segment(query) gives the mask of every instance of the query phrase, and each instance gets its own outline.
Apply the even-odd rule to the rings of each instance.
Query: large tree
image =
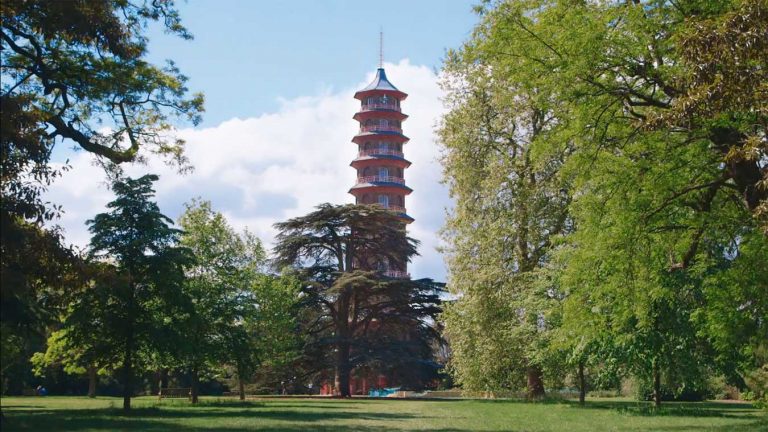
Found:
[[[677,392],[694,383],[702,368],[717,368],[731,376],[753,366],[757,341],[765,339],[766,294],[761,288],[762,268],[748,264],[765,260],[764,209],[766,202],[766,133],[768,6],[763,0],[667,2],[663,1],[569,2],[536,0],[489,2],[480,8],[482,19],[468,45],[481,52],[474,67],[502,77],[510,88],[532,89],[544,96],[557,123],[552,134],[563,138],[533,142],[533,159],[542,164],[566,142],[573,148],[559,171],[568,178],[574,199],[569,209],[575,228],[559,255],[557,280],[565,297],[563,324],[577,338],[600,335],[602,341],[609,340],[629,370],[650,382],[658,405],[664,380]],[[733,279],[735,269],[748,269],[745,286]],[[738,329],[736,338],[725,337],[723,328]],[[514,110],[515,99],[504,104]]]
[[[437,335],[433,328],[434,319],[439,311],[441,286],[428,279],[416,280],[386,278],[376,270],[379,263],[384,262],[401,267],[415,255],[418,242],[406,235],[405,226],[396,214],[376,206],[322,204],[314,212],[275,225],[279,232],[274,250],[277,265],[297,268],[305,297],[305,303],[311,311],[305,330],[311,334],[315,344],[335,353],[333,360],[336,390],[341,397],[350,397],[350,373],[354,367],[365,365],[370,358],[361,350],[375,335],[390,334],[405,334],[420,329],[422,336],[436,339]]]
[[[569,148],[555,132],[558,123],[546,94],[536,89],[508,79],[507,62],[488,55],[481,40],[449,53],[444,69],[443,86],[447,92],[446,103],[449,109],[438,131],[445,151],[443,158],[444,175],[457,204],[442,233],[448,242],[449,290],[457,297],[444,316],[453,353],[451,365],[458,381],[468,390],[518,388],[524,376],[529,397],[538,398],[544,395],[545,348],[556,319],[558,294],[541,274],[552,248],[553,239],[569,229],[567,184],[558,174]],[[534,156],[534,146],[554,140],[562,144],[553,154]]]
[[[98,353],[111,363],[119,363],[123,388],[123,408],[129,411],[134,390],[134,377],[151,351],[167,349],[168,336],[177,330],[168,326],[184,311],[183,305],[188,299],[184,294],[185,268],[192,264],[193,257],[189,250],[178,246],[181,231],[172,227],[172,221],[161,213],[156,203],[151,200],[155,193],[151,184],[159,178],[154,175],[146,175],[140,178],[117,180],[112,186],[117,198],[108,204],[109,212],[100,214],[87,222],[92,235],[90,249],[93,256],[114,264],[114,273],[107,280],[99,280],[75,307],[90,309],[89,314],[98,313],[97,326],[83,322],[74,322],[67,334],[74,340],[92,341],[91,332],[99,331],[102,350]],[[81,314],[71,314],[77,318]]]

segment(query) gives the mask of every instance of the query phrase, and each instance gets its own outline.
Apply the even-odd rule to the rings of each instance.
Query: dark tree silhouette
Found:
[[[404,224],[394,213],[376,206],[322,204],[315,212],[274,225],[280,232],[274,249],[277,265],[295,267],[302,281],[308,313],[305,325],[312,342],[332,348],[334,352],[335,385],[340,397],[350,397],[350,372],[354,368],[384,357],[388,348],[399,349],[404,363],[408,354],[425,357],[424,350],[404,350],[402,344],[377,345],[377,350],[366,349],[376,337],[382,340],[383,335],[397,336],[418,335],[424,338],[440,339],[432,324],[440,310],[440,294],[444,286],[429,279],[413,280],[388,278],[374,270],[379,262],[402,265],[416,255],[418,242],[406,235]]]

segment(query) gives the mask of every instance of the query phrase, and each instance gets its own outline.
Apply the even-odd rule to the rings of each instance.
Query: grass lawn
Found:
[[[165,400],[161,402],[148,396],[134,399],[134,412],[127,416],[120,414],[121,400],[117,398],[49,397],[5,397],[0,400],[4,417],[2,431],[104,431],[127,430],[155,431],[208,430],[239,431],[415,431],[625,431],[742,431],[747,432],[768,431],[768,415],[745,404],[723,403],[670,403],[655,413],[648,404],[625,400],[606,399],[589,401],[585,409],[572,402],[533,404],[513,401],[471,400],[416,401],[410,400],[351,400],[272,398],[242,402],[230,399],[205,398],[195,407],[185,400]]]

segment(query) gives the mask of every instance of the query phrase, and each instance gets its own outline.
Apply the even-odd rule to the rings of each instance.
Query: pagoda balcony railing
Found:
[[[402,128],[397,126],[381,125],[360,125],[360,133],[373,132],[393,132],[402,133]]]
[[[361,111],[367,111],[380,109],[393,110],[400,112],[401,111],[400,107],[396,104],[386,103],[363,103],[361,106]]]
[[[406,208],[403,206],[392,204],[385,205],[377,202],[378,203],[371,203],[373,204],[384,208],[385,209],[396,212],[401,213],[407,213]]]
[[[401,177],[389,176],[362,176],[357,178],[357,183],[364,183],[385,182],[396,183],[404,185],[405,183],[405,179]]]
[[[359,157],[370,156],[384,155],[385,156],[394,156],[402,158],[405,156],[402,151],[395,150],[389,149],[383,149],[375,148],[373,149],[364,149],[359,151],[358,155]]]
[[[400,213],[407,213],[406,210],[406,208],[402,206],[391,204],[387,205],[389,206],[383,206],[388,210]]]
[[[408,272],[396,270],[387,270],[382,273],[386,276],[392,278],[405,279],[410,278],[410,274]]]

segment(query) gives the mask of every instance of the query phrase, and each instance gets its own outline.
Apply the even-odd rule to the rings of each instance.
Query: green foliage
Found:
[[[193,371],[193,402],[197,399],[196,379],[198,374],[219,369],[225,364],[233,364],[240,382],[250,379],[258,368],[265,367],[281,370],[296,357],[296,306],[299,283],[291,278],[270,276],[261,273],[265,263],[265,252],[259,239],[247,231],[241,236],[229,225],[222,214],[212,210],[210,202],[196,200],[188,205],[179,222],[184,231],[180,244],[190,249],[196,257],[196,264],[188,269],[184,291],[189,301],[184,319],[180,324],[185,336],[179,347],[178,359],[183,367]]]
[[[214,369],[235,352],[236,359],[253,349],[246,342],[247,336],[239,334],[244,331],[242,325],[255,311],[247,286],[255,276],[257,268],[264,262],[265,254],[260,241],[248,233],[240,237],[227,223],[222,214],[213,211],[209,202],[192,201],[178,221],[184,232],[181,238],[181,245],[188,248],[196,257],[196,264],[187,270],[187,279],[184,285],[185,302],[183,319],[179,322],[179,334],[184,336],[177,345],[178,352],[176,358],[182,361],[180,366],[192,372],[193,402],[197,402],[197,380],[200,373]]]
[[[458,51],[449,53],[442,84],[448,94],[446,98],[450,111],[444,118],[439,133],[445,152],[443,159],[444,175],[457,204],[444,229],[444,236],[450,245],[447,251],[451,277],[449,289],[457,298],[443,316],[452,349],[451,367],[460,383],[468,390],[515,389],[524,385],[524,375],[528,375],[529,395],[540,398],[543,393],[542,370],[548,368],[556,372],[558,362],[547,351],[552,328],[557,327],[560,294],[545,270],[554,239],[569,230],[570,222],[567,210],[570,199],[567,183],[558,175],[570,147],[565,143],[547,155],[534,155],[535,148],[543,143],[562,143],[556,133],[559,121],[553,114],[546,96],[537,89],[510,78],[508,59],[488,58],[486,41],[479,35]]]
[[[48,325],[56,320],[73,292],[77,291],[82,283],[82,261],[73,250],[62,248],[59,230],[46,230],[17,216],[4,211],[0,211],[0,309],[0,377],[3,381],[3,391],[9,379],[19,383],[18,377],[10,377],[7,372],[14,367],[19,367],[36,351]]]
[[[257,310],[256,319],[252,321],[250,328],[256,338],[254,352],[258,355],[259,365],[274,370],[282,371],[298,359],[301,339],[297,333],[298,327],[297,317],[300,298],[300,281],[292,276],[261,275],[252,282],[252,288],[257,304]]]
[[[755,362],[753,367],[744,372],[744,379],[749,390],[745,396],[748,400],[752,400],[755,405],[768,411],[768,344],[764,338],[756,347],[754,355]]]
[[[72,350],[66,339],[66,331],[61,330],[52,333],[46,342],[47,350],[44,352],[38,352],[33,355],[31,359],[34,374],[42,377],[45,373],[45,369],[58,363],[62,364],[66,373],[71,374],[84,374],[87,366],[81,362],[82,357],[82,353],[76,350]]]
[[[486,292],[456,302],[478,307],[454,315],[476,327],[466,338],[470,353],[489,354],[467,375],[490,376],[484,368],[519,369],[521,355],[479,344],[484,333],[503,327],[515,305],[483,276],[509,274],[502,261],[519,249],[515,241],[526,227],[484,233],[485,228],[513,224],[537,202],[535,196],[520,200],[493,187],[516,178],[516,166],[504,165],[518,136],[498,141],[496,131],[538,132],[531,125],[517,130],[509,119],[525,115],[527,106],[541,109],[552,125],[529,144],[533,167],[554,169],[573,199],[567,209],[575,229],[563,237],[545,270],[562,299],[562,324],[547,344],[555,356],[565,349],[567,362],[607,360],[660,391],[663,383],[677,396],[702,386],[702,376],[722,371],[734,383],[748,370],[755,369],[755,349],[766,336],[766,247],[764,208],[768,201],[766,137],[766,52],[768,5],[762,0],[672,3],[664,2],[568,2],[530,1],[489,2],[480,8],[481,22],[462,50],[450,54],[446,65],[449,109],[441,133],[448,152],[445,160],[447,177],[457,200],[456,212],[447,229],[451,243],[453,283],[460,287],[483,286]],[[487,201],[509,206],[502,216]],[[551,161],[565,152],[562,164],[552,167]],[[463,223],[466,231],[455,233],[455,222]]]

